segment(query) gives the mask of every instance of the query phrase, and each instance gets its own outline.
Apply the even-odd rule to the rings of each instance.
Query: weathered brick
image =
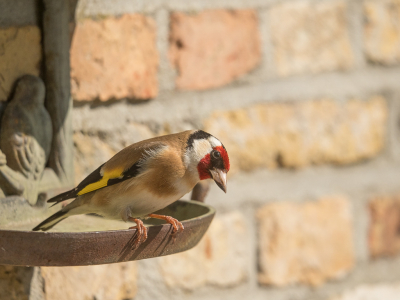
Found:
[[[362,285],[357,287],[352,290],[344,292],[341,296],[336,297],[329,299],[332,300],[391,300],[398,300],[400,295],[400,283],[396,283],[394,284],[390,284],[368,285]]]
[[[278,74],[282,76],[309,72],[314,73],[326,71],[349,69],[353,66],[354,59],[349,38],[348,27],[348,23],[346,17],[346,4],[342,1],[328,1],[315,3],[311,1],[294,1],[278,4],[271,8],[268,15],[269,26],[274,52],[274,58]]]
[[[400,61],[400,0],[381,0],[379,1],[365,1],[364,6],[364,31],[365,49],[368,59],[374,62],[386,64],[399,63]]]
[[[176,288],[182,288],[188,290],[192,290],[208,284],[224,287],[236,285],[247,278],[248,251],[247,246],[249,242],[247,238],[249,234],[245,223],[244,216],[238,212],[232,212],[226,214],[220,215],[214,219],[208,231],[199,244],[194,248],[185,252],[170,256],[159,258],[159,264],[161,272],[166,283],[169,287]]]
[[[170,48],[170,57],[179,74],[176,80],[176,84],[179,89],[200,90],[222,86],[253,69],[261,60],[260,42],[256,12],[252,10],[210,10],[195,14],[173,13],[171,17]]]
[[[0,101],[4,101],[8,98],[15,80],[23,75],[28,74],[39,76],[40,72],[40,66],[42,57],[41,36],[40,29],[36,26],[26,26],[20,27],[0,28]]]
[[[400,196],[388,196],[384,197],[378,197],[372,200],[369,205],[370,216],[369,239],[369,243],[370,253],[372,257],[391,255],[395,255],[400,253],[400,234],[399,230],[400,226]]]
[[[44,279],[46,298],[51,299],[67,300],[71,299],[80,300],[94,299],[101,300],[120,300],[133,298],[137,290],[137,271],[135,262],[104,265],[73,267],[41,267],[41,273]]]
[[[148,99],[156,96],[158,91],[157,75],[158,61],[155,39],[156,30],[154,22],[151,18],[136,14],[126,14],[119,18],[111,17],[99,20],[85,19],[77,22],[70,51],[71,67],[71,86],[73,98],[77,100],[92,100],[96,98],[103,100],[126,98]]]
[[[349,271],[354,265],[354,253],[351,210],[349,201],[344,197],[328,197],[315,202],[297,203],[282,202],[265,205],[258,211],[257,216],[259,223],[259,283],[281,286],[297,283],[313,285],[319,285],[329,279],[341,277]]]
[[[297,168],[312,164],[321,164],[325,163],[344,164],[353,163],[364,159],[373,157],[381,151],[385,143],[387,112],[387,105],[384,98],[377,96],[368,101],[352,100],[344,102],[338,102],[326,99],[317,101],[310,101],[291,103],[258,104],[247,108],[229,111],[216,111],[204,121],[205,130],[211,133],[223,141],[230,155],[232,170],[250,170],[260,167],[275,168],[279,166]]]

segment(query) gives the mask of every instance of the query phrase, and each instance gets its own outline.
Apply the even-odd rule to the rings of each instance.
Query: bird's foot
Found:
[[[137,231],[137,237],[134,244],[136,249],[141,243],[142,243],[146,241],[148,236],[147,233],[147,229],[144,225],[142,221],[139,219],[133,218],[129,218],[129,220],[134,222],[138,225],[131,227],[128,228],[131,229],[136,229]]]
[[[182,223],[176,219],[170,216],[161,215],[155,214],[149,214],[148,217],[153,218],[165,220],[165,221],[173,226],[173,234],[184,230],[184,227]]]

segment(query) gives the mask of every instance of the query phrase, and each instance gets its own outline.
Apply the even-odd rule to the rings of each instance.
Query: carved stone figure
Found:
[[[44,106],[45,92],[45,87],[43,81],[38,77],[31,75],[25,75],[18,80],[12,100],[8,104],[5,110],[1,121],[0,138],[0,147],[5,156],[0,162],[0,185],[6,195],[23,195],[32,204],[36,204],[38,193],[39,183],[42,178],[49,155],[51,147],[52,135],[52,122],[49,114]],[[3,165],[6,160],[7,166]]]

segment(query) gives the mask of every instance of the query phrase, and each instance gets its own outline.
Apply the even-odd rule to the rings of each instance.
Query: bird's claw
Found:
[[[148,236],[147,232],[147,228],[145,227],[143,223],[140,219],[131,218],[129,219],[137,224],[138,225],[131,227],[128,228],[131,229],[136,229],[137,231],[137,236],[134,243],[135,248],[137,248],[141,244],[146,241]]]
[[[172,235],[176,235],[175,234],[184,230],[184,226],[181,222],[174,218],[170,216],[161,215],[155,214],[149,214],[148,216],[151,218],[155,218],[164,220],[168,223],[172,225],[173,228]]]
[[[184,230],[184,225],[179,221],[173,218],[172,217],[174,224],[172,224],[173,226],[173,234],[175,234]]]

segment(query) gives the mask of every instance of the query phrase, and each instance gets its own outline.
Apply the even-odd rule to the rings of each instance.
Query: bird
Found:
[[[46,231],[67,217],[80,214],[95,214],[111,219],[136,222],[136,226],[130,227],[130,229],[137,229],[138,234],[137,241],[142,242],[147,239],[147,231],[142,220],[149,218],[161,219],[172,225],[174,233],[184,229],[183,224],[173,217],[154,213],[179,199],[191,190],[200,180],[211,179],[226,193],[227,189],[227,174],[230,168],[229,156],[226,149],[219,139],[202,130],[189,130],[178,133],[161,136],[137,142],[123,149],[95,170],[74,188],[46,201],[55,204],[74,197],[73,201],[35,227],[33,231]]]
[[[6,107],[1,121],[0,140],[0,147],[6,158],[8,168],[2,168],[1,172],[4,177],[5,185],[14,187],[8,192],[14,194],[18,194],[22,193],[33,206],[37,200],[39,183],[42,179],[46,164],[50,155],[52,139],[52,121],[49,113],[44,106],[45,94],[45,86],[43,82],[39,77],[32,75],[24,75],[18,79],[13,97]],[[17,180],[19,188],[15,188],[16,178],[21,178],[20,173],[25,178]]]

